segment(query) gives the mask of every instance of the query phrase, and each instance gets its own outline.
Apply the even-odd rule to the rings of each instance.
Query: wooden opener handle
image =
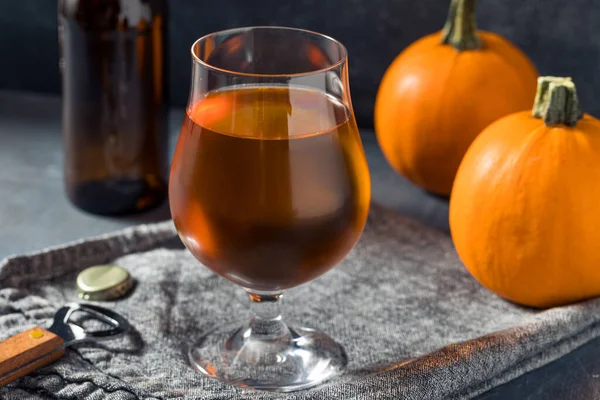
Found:
[[[64,340],[59,336],[49,331],[39,327],[34,328],[18,334],[0,342],[0,387],[9,383],[55,361],[64,354]]]

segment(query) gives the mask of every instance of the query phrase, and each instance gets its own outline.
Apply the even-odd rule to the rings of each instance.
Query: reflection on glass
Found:
[[[253,314],[249,322],[218,327],[190,349],[190,359],[194,367],[204,374],[244,386],[285,391],[311,386],[339,372],[346,363],[344,350],[326,335],[307,328],[290,328],[282,322],[278,302],[284,290],[312,280],[329,270],[344,258],[358,240],[366,220],[370,195],[369,175],[348,92],[346,52],[340,43],[316,33],[286,28],[263,27],[239,29],[212,34],[197,41],[192,48],[194,63],[190,99],[171,170],[170,199],[173,218],[183,242],[196,258],[213,271],[246,289],[250,296]]]

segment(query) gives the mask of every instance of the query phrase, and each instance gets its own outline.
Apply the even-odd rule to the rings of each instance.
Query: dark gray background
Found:
[[[171,9],[169,34],[171,103],[179,107],[186,101],[189,84],[189,47],[196,38],[211,31],[243,25],[274,24],[303,27],[329,34],[343,41],[349,49],[352,93],[361,126],[373,180],[373,199],[403,214],[447,232],[447,201],[426,194],[391,171],[380,153],[371,131],[364,129],[371,125],[373,101],[378,83],[387,65],[409,43],[421,36],[442,28],[449,0],[245,0],[169,0]],[[91,216],[70,206],[63,194],[61,167],[60,100],[55,96],[44,96],[2,91],[0,97],[0,257],[113,230],[126,225],[169,218],[167,205],[147,214],[123,219]],[[594,101],[600,85],[596,70],[600,53],[600,3],[589,0],[479,0],[478,20],[481,28],[496,31],[511,39],[531,56],[541,73],[574,76],[584,108],[592,114],[600,115],[600,102]],[[56,0],[0,0],[0,88],[58,94],[59,89]],[[565,357],[483,395],[481,399],[600,399],[600,339],[596,339]],[[171,129],[175,135],[183,114],[180,109],[171,117]]]
[[[328,34],[342,41],[349,49],[352,97],[359,124],[364,127],[372,126],[372,109],[377,86],[387,66],[400,51],[417,38],[440,29],[445,19],[449,0],[168,0],[170,8],[169,31],[170,103],[181,107],[187,99],[190,65],[189,48],[195,39],[207,33],[227,28],[252,25],[284,25],[306,28]],[[600,84],[600,76],[597,72],[600,53],[600,2],[591,0],[480,0],[478,4],[478,20],[480,28],[497,32],[512,40],[530,56],[542,74],[565,75],[574,77],[585,110],[594,115],[600,115],[600,102],[595,100]],[[0,4],[0,52],[3,56],[0,65],[0,89],[8,89],[58,93],[59,87],[56,0],[2,0]]]

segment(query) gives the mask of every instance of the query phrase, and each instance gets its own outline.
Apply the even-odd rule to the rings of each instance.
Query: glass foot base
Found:
[[[204,375],[240,386],[257,389],[284,392],[309,388],[342,372],[347,364],[347,357],[342,347],[327,335],[308,328],[289,328],[280,322],[279,330],[275,333],[270,326],[268,333],[246,325],[232,324],[221,326],[209,332],[190,348],[188,355],[192,366]]]

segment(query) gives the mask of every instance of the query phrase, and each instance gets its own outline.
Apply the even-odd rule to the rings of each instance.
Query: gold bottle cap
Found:
[[[105,301],[119,298],[125,295],[132,289],[134,281],[128,271],[121,267],[109,265],[97,265],[84,270],[77,276],[77,285],[79,297],[85,300]]]

